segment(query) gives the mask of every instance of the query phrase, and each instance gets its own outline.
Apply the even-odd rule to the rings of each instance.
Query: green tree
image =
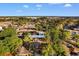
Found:
[[[70,32],[66,30],[62,30],[60,33],[60,39],[63,40],[67,40],[72,38],[70,37],[72,37]]]
[[[59,41],[59,29],[55,28],[53,28],[49,31],[50,33],[51,40],[53,40],[55,42]]]
[[[79,39],[79,34],[75,34],[72,36],[76,39]]]
[[[0,35],[1,35],[0,38],[2,40],[0,40],[2,43],[1,42],[0,47],[2,47],[0,50],[1,55],[5,54],[4,53],[10,52],[11,54],[15,54],[16,50],[22,45],[22,40],[17,37],[16,32],[13,28],[6,28],[8,29],[3,29],[5,30],[1,32]],[[4,37],[4,38],[3,39],[3,37]],[[2,53],[3,53],[3,54],[2,54]]]
[[[32,38],[29,37],[29,34],[25,35],[25,38],[22,40],[25,42],[31,42]]]
[[[74,38],[78,47],[79,47],[79,34],[77,34],[73,35]]]
[[[5,45],[1,40],[0,42],[0,48],[1,46],[0,51],[0,56],[3,56],[6,52],[10,52],[10,49],[6,46]]]
[[[56,55],[65,55],[64,52],[64,50],[62,46],[61,47],[62,42],[61,44],[60,34],[60,30],[56,28],[53,28],[50,33],[51,38],[53,41],[53,46],[52,46],[56,53]]]
[[[53,49],[51,44],[50,43],[46,46],[48,47],[43,47],[42,51],[42,55],[45,56],[51,56],[55,55],[55,53],[54,49]]]
[[[56,51],[56,55],[59,56],[64,56],[65,54],[65,52],[62,46],[60,45],[62,44],[56,43],[53,45],[54,50]]]
[[[7,28],[5,29],[1,32],[0,33],[0,38],[3,37],[11,37],[12,35],[16,35],[16,30],[10,27],[11,28]]]

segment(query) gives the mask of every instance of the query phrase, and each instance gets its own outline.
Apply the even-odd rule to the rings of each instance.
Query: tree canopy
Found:
[[[0,43],[1,41],[0,46],[1,47],[3,48],[0,48],[0,55],[2,55],[8,52],[12,54],[16,52],[15,51],[19,48],[18,47],[22,45],[22,40],[17,37],[16,33],[13,28],[6,28],[8,29],[3,29],[5,30],[1,32],[0,35]],[[3,39],[3,37],[4,37],[4,38]]]

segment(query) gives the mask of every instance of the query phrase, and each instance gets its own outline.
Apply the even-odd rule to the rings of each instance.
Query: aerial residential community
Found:
[[[78,56],[79,54],[79,17],[65,17],[49,16],[38,16],[40,17],[32,16],[26,16],[28,17],[24,16],[0,16],[0,48],[1,46],[0,51],[0,56]]]

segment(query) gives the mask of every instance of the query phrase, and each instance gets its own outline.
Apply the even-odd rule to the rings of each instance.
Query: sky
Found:
[[[58,3],[0,3],[0,16],[79,16],[79,6],[78,2],[77,4],[73,3],[72,4],[66,3],[56,4]]]

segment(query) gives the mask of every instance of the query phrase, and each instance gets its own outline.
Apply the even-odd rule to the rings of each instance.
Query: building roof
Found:
[[[19,53],[17,53],[21,56],[31,55],[31,54],[26,48],[22,46],[19,50]]]
[[[3,29],[0,25],[0,31],[4,30]]]

